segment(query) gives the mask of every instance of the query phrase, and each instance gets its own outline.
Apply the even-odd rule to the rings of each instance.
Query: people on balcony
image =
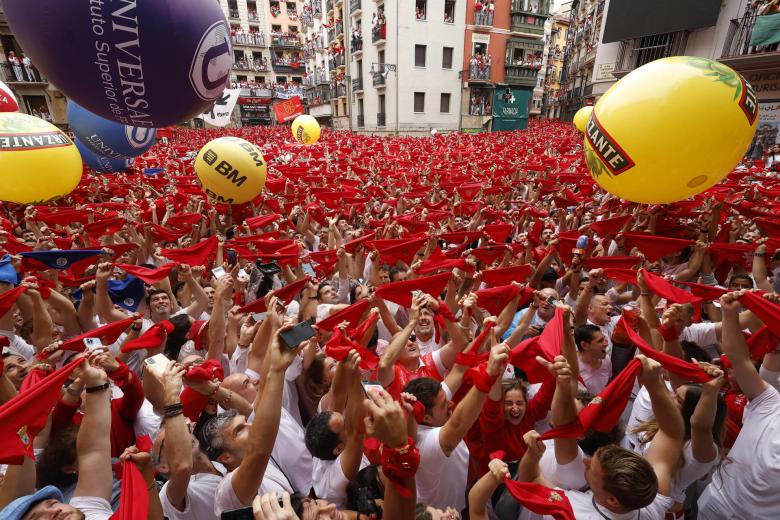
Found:
[[[362,37],[360,27],[355,27],[351,35],[351,47],[353,51],[362,50]]]
[[[486,80],[490,79],[490,70],[492,62],[491,57],[481,53],[473,54],[470,60],[469,78],[473,80]]]
[[[374,42],[378,39],[385,39],[386,35],[386,21],[384,11],[380,10],[378,13],[374,13],[372,20],[372,35]]]
[[[424,6],[417,5],[416,8],[416,19],[419,20],[426,20],[426,14]]]
[[[476,116],[487,116],[492,114],[491,95],[490,91],[475,90],[472,94],[470,102],[469,114]]]
[[[296,32],[291,32],[271,31],[272,42],[277,44],[293,46],[296,45],[301,45],[300,33]]]
[[[7,56],[8,61],[13,71],[16,81],[22,82],[25,81],[23,72],[23,68],[22,59],[16,55],[14,51],[10,51]]]

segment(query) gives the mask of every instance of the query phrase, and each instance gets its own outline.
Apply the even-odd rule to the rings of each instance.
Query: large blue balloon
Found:
[[[99,173],[118,173],[123,172],[132,165],[134,159],[122,158],[124,159],[115,159],[98,155],[85,146],[85,145],[75,137],[74,142],[85,164],[94,170]]]
[[[82,144],[97,154],[114,159],[124,159],[141,155],[155,143],[156,129],[123,125],[114,121],[108,120],[90,112],[73,101],[68,100],[68,122],[76,138],[80,140]]]
[[[3,0],[2,5],[6,18],[21,46],[44,75],[68,97],[95,114],[131,126],[157,128],[183,122],[204,112],[220,96],[229,80],[233,59],[229,28],[218,2],[214,0],[117,0],[113,1],[61,0]]]

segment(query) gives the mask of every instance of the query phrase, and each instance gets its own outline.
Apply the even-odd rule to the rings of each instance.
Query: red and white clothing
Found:
[[[400,395],[407,383],[415,379],[425,377],[433,379],[437,381],[442,381],[447,371],[442,362],[439,351],[435,351],[429,354],[422,355],[417,369],[413,371],[407,370],[401,363],[397,362],[394,366],[394,378],[391,384],[385,388],[390,395],[397,399]]]

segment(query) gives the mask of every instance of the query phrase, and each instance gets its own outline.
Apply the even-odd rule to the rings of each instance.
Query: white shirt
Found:
[[[635,510],[627,513],[615,513],[602,506],[598,506],[598,511],[593,504],[593,496],[592,491],[580,492],[582,491],[571,490],[573,491],[566,491],[566,495],[570,501],[574,515],[577,520],[604,520],[604,518],[615,520],[663,520],[667,511],[674,503],[671,498],[658,494],[651,504],[639,510],[639,513]]]
[[[159,493],[164,515],[170,520],[214,520],[214,502],[217,489],[224,478],[220,475],[201,473],[191,476],[187,490],[184,509],[180,511],[171,503],[167,495],[168,482],[165,483]]]
[[[25,360],[30,361],[36,353],[36,349],[13,331],[0,330],[0,336],[6,336],[9,340],[8,350],[10,350],[12,354],[17,355],[24,358]]]
[[[70,498],[69,504],[81,511],[85,516],[85,520],[107,520],[113,515],[113,511],[109,502],[105,499],[100,497],[84,496]]]
[[[608,356],[602,360],[601,365],[597,368],[593,368],[584,362],[580,362],[579,367],[581,380],[578,383],[581,390],[586,390],[595,396],[602,391],[608,384],[612,374],[612,367],[611,358]]]
[[[301,424],[282,406],[278,432],[272,453],[274,461],[289,479],[292,486],[297,492],[305,496],[309,493],[312,486],[312,475],[313,465],[312,456],[306,448],[304,440],[305,431]]]
[[[420,454],[420,464],[416,475],[417,501],[436,508],[443,509],[451,507],[458,511],[462,511],[466,506],[465,498],[468,460],[470,451],[462,440],[448,457],[442,449],[439,438],[442,428],[419,425],[417,437],[417,444]]]
[[[315,493],[318,498],[324,499],[334,504],[338,507],[343,507],[346,502],[347,496],[347,487],[350,481],[344,474],[341,463],[341,454],[334,460],[324,460],[313,457],[313,462],[311,476],[313,483]],[[363,456],[360,466],[360,470],[371,463]]]
[[[241,502],[236,495],[232,485],[232,479],[234,472],[230,471],[219,484],[216,493],[214,503],[214,514],[220,518],[222,511],[229,511],[242,508],[249,506]],[[285,492],[292,494],[294,491],[286,477],[278,468],[272,460],[269,461],[258,491],[260,495],[272,492],[276,492],[279,497]]]
[[[435,333],[426,341],[421,338],[422,337],[417,336],[416,343],[419,348],[421,356],[430,353],[434,352],[438,350],[443,346],[441,342],[437,342]]]
[[[744,411],[742,428],[729,454],[730,461],[724,463],[722,467],[714,472],[711,483],[707,487],[699,500],[699,520],[709,520],[731,518],[748,518],[752,520],[763,520],[776,519],[780,510],[780,496],[777,492],[777,484],[780,479],[780,394],[770,385],[766,390],[749,402]]]

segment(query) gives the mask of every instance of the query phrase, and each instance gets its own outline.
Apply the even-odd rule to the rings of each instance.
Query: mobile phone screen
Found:
[[[288,348],[295,349],[301,343],[315,336],[316,332],[312,327],[310,322],[305,321],[282,333],[279,335]]]

